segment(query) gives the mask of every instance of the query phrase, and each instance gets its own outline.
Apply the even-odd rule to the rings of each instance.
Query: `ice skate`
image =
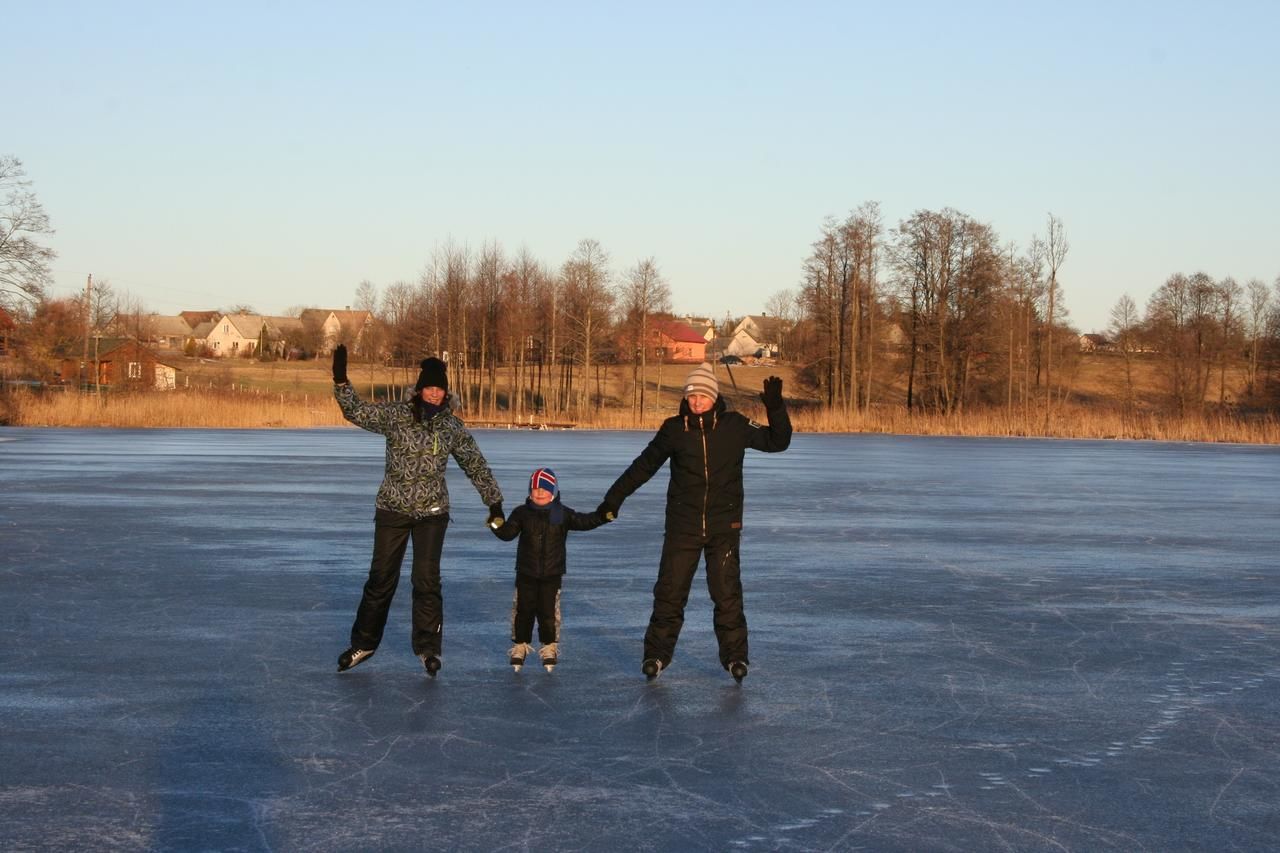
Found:
[[[558,643],[553,642],[542,646],[539,650],[539,656],[543,665],[548,672],[552,672],[558,661]]]
[[[656,679],[664,667],[660,660],[653,658],[649,658],[644,661],[642,665],[642,671],[648,680],[652,680]]]
[[[748,665],[744,662],[735,660],[730,662],[726,668],[729,672],[738,683],[741,683],[748,673]]]
[[[518,642],[513,645],[509,654],[509,662],[515,672],[520,672],[524,664],[526,658],[533,650],[531,644]]]
[[[343,672],[349,670],[373,655],[376,650],[370,649],[359,649],[352,647],[344,651],[338,658],[338,672]]]
[[[424,655],[419,657],[422,661],[426,672],[431,678],[435,678],[441,667],[441,659],[435,655]]]

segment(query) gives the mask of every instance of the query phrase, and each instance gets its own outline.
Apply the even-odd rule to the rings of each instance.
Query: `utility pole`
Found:
[[[88,362],[88,350],[90,330],[92,273],[87,278],[84,308],[84,341],[82,359],[80,366],[78,391],[82,390],[85,383],[84,372]]]

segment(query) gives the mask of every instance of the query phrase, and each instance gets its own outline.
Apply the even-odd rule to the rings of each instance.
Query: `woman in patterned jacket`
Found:
[[[360,428],[386,436],[385,475],[376,497],[374,548],[369,574],[351,631],[350,647],[338,657],[338,672],[346,671],[372,656],[380,643],[408,542],[412,537],[412,650],[433,678],[441,667],[443,609],[440,579],[440,557],[450,510],[445,475],[447,459],[452,455],[489,508],[488,524],[495,528],[503,522],[501,490],[473,437],[448,406],[448,380],[444,363],[436,358],[423,359],[412,399],[402,402],[372,403],[360,401],[346,375],[346,346],[339,345],[332,356],[335,396],[345,418]]]

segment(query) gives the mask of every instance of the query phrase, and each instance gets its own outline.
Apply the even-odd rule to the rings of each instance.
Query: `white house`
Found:
[[[780,318],[763,315],[748,315],[737,325],[724,349],[724,354],[745,357],[776,358],[780,354],[782,337],[789,329],[789,324]]]
[[[233,357],[251,354],[256,350],[264,325],[270,330],[269,318],[254,314],[223,314],[215,321],[204,342],[216,357]]]

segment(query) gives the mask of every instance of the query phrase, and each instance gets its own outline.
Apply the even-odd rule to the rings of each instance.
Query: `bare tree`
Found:
[[[816,362],[813,366],[817,384],[824,393],[826,405],[831,406],[837,402],[842,384],[841,378],[844,362],[842,355],[844,320],[847,305],[842,302],[845,290],[842,275],[842,253],[839,234],[839,225],[833,217],[827,217],[823,223],[820,236],[812,245],[811,255],[804,261],[801,298],[805,313],[810,319],[818,335]]]
[[[1137,333],[1141,322],[1135,302],[1128,293],[1121,296],[1111,311],[1111,320],[1109,330],[1115,345],[1122,355],[1125,373],[1125,387],[1124,410],[1126,416],[1131,415],[1134,406],[1133,357],[1137,347]]]
[[[590,381],[593,361],[610,318],[615,295],[609,289],[610,277],[608,255],[595,239],[583,239],[562,269],[566,300],[566,315],[573,333],[572,343],[582,367],[582,385],[574,396],[580,411],[590,405]]]
[[[1248,364],[1246,372],[1246,394],[1250,397],[1254,397],[1258,391],[1257,385],[1259,362],[1262,345],[1267,338],[1271,299],[1271,294],[1265,282],[1256,278],[1250,280],[1247,286],[1249,299],[1248,333]]]
[[[369,395],[371,400],[375,398],[376,388],[376,371],[380,324],[377,318],[379,306],[379,297],[376,285],[366,279],[361,281],[357,286],[355,296],[355,305],[357,310],[369,312],[371,321],[359,331],[359,349],[368,361],[369,373]]]
[[[671,310],[670,286],[661,274],[655,260],[651,257],[640,261],[626,273],[623,295],[623,314],[630,331],[633,368],[636,372],[634,379],[633,407],[638,417],[644,410],[647,379],[647,362],[650,340],[650,323],[655,314],[666,313]]]
[[[1219,312],[1219,344],[1217,348],[1217,358],[1219,365],[1219,406],[1224,406],[1226,401],[1226,374],[1231,355],[1236,349],[1235,344],[1240,332],[1239,308],[1243,292],[1239,284],[1232,277],[1226,277],[1217,284],[1217,296]]]
[[[414,323],[416,316],[416,288],[408,282],[396,281],[386,287],[381,297],[381,322],[384,329],[384,344],[390,358],[391,367],[403,370],[402,384],[408,384],[410,366],[415,363],[414,334]]]
[[[1193,364],[1193,287],[1189,278],[1182,274],[1174,274],[1151,297],[1147,305],[1146,323],[1161,359],[1166,387],[1171,401],[1179,416],[1185,415],[1194,397],[1196,371]]]
[[[126,291],[116,296],[114,302],[114,315],[107,327],[110,334],[131,337],[145,345],[154,343],[154,324],[141,299]]]
[[[895,228],[890,262],[908,324],[907,408],[923,403],[945,412],[961,410],[972,395],[988,396],[990,389],[976,380],[975,359],[993,345],[996,297],[1000,294],[1002,264],[993,229],[957,211],[946,209],[939,211],[919,211]]]
[[[14,156],[0,156],[0,307],[11,308],[20,302],[32,305],[39,302],[50,279],[49,264],[57,255],[53,250],[41,244],[37,238],[54,234],[49,218],[30,187],[22,162]]]
[[[784,289],[775,292],[765,301],[765,310],[768,315],[794,321],[797,302],[795,292],[789,289]]]
[[[497,356],[494,345],[501,316],[502,279],[508,267],[501,248],[495,240],[482,247],[476,262],[471,289],[474,295],[478,357],[475,364],[480,412],[484,414],[487,408],[491,418],[496,409],[496,376]]]
[[[1050,213],[1048,217],[1047,231],[1043,244],[1043,257],[1047,274],[1045,298],[1047,305],[1047,343],[1045,363],[1046,389],[1048,404],[1046,408],[1046,425],[1052,413],[1054,391],[1052,374],[1054,341],[1058,319],[1060,296],[1059,273],[1070,247],[1065,237],[1065,229],[1062,221]]]
[[[876,304],[876,282],[882,227],[878,202],[866,202],[848,217],[841,227],[844,303],[848,306],[847,321],[849,325],[847,353],[846,408],[851,411],[860,404],[869,404]]]
[[[774,292],[766,301],[765,306],[766,313],[782,321],[778,327],[778,346],[781,359],[794,362],[798,354],[793,351],[793,331],[796,323],[800,318],[800,303],[795,291],[788,288]]]

